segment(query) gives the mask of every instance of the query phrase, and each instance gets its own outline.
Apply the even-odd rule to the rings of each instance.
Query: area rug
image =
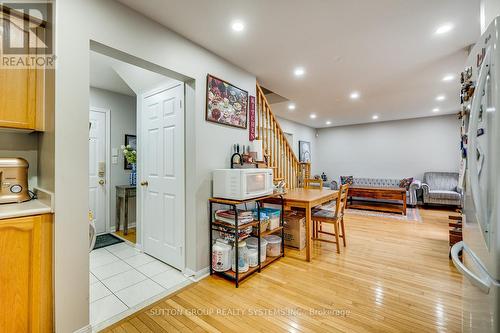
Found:
[[[405,216],[400,214],[383,212],[372,211],[366,210],[352,209],[348,208],[345,212],[346,215],[356,215],[376,217],[387,219],[393,219],[401,221],[414,222],[423,222],[417,208],[407,208],[407,215]]]
[[[125,242],[123,240],[111,234],[105,234],[101,235],[97,235],[95,245],[93,249],[97,249],[109,246],[123,242]]]

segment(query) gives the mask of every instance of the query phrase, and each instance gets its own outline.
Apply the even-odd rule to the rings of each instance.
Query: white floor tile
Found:
[[[118,298],[125,303],[128,307],[132,307],[144,301],[161,293],[165,291],[165,289],[153,281],[148,279],[127,288],[121,290],[115,293]]]
[[[129,258],[130,257],[140,254],[140,251],[137,249],[133,247],[129,246],[128,248],[124,248],[120,250],[114,251],[113,254],[121,259]]]
[[[173,268],[157,260],[151,262],[141,266],[135,268],[138,270],[142,273],[149,277],[156,275],[169,270],[172,270]]]
[[[159,284],[166,289],[172,288],[173,287],[181,283],[186,281],[187,279],[182,273],[174,269],[175,270],[169,270],[167,271],[151,277],[151,279]]]
[[[103,266],[92,268],[91,269],[91,273],[95,275],[98,279],[103,280],[108,278],[112,276],[129,270],[133,268],[132,267],[121,260],[119,260]]]
[[[102,283],[114,293],[122,289],[126,288],[146,279],[147,277],[135,269],[131,269],[131,270],[115,275],[109,278],[102,281]]]
[[[90,254],[90,268],[93,268],[101,266],[110,264],[111,263],[119,260],[120,259],[107,251],[99,251],[100,249],[98,250],[92,251]]]
[[[90,285],[90,294],[89,301],[92,302],[96,301],[102,298],[111,294],[111,291],[107,288],[106,288],[104,284],[98,281]]]
[[[134,256],[127,258],[123,259],[124,261],[133,267],[136,267],[141,266],[148,263],[156,260],[156,259],[146,254],[142,253],[141,253]]]
[[[128,309],[126,305],[122,302],[114,295],[109,295],[94,302],[90,303],[90,321],[92,325],[97,324],[109,319],[114,316]]]
[[[114,253],[121,250],[129,248],[134,248],[125,242],[121,242],[123,243],[120,243],[105,247],[106,250],[112,253]]]
[[[89,272],[89,283],[92,284],[99,281],[93,274]]]

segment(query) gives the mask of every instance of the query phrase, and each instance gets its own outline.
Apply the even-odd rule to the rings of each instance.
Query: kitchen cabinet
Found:
[[[52,253],[52,214],[30,216],[4,219],[0,220],[0,333],[22,333],[26,332],[37,333],[53,332]]]
[[[31,130],[44,131],[45,80],[45,69],[36,67],[15,67],[11,69],[4,65],[0,70],[0,128]],[[11,22],[10,35],[13,44],[18,45],[23,45],[23,40],[29,40],[29,32],[22,30],[23,24],[23,19],[12,15],[8,15],[0,12],[2,18]],[[36,56],[36,53],[30,53],[27,49],[26,56]],[[43,28],[36,28],[38,33],[44,33]],[[37,39],[37,44],[42,42]]]

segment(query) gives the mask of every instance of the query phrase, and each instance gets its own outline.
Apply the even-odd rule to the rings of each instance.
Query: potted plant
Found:
[[[136,168],[137,156],[137,152],[130,146],[132,145],[122,145],[121,148],[123,151],[124,156],[129,164],[131,164],[132,168],[131,172],[129,176],[129,180],[130,186],[136,186],[137,174]]]

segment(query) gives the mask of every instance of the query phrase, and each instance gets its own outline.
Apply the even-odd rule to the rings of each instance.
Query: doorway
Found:
[[[107,237],[116,238],[117,242],[90,251],[90,318],[93,328],[99,329],[162,297],[190,283],[189,279],[181,272],[185,269],[185,140],[184,83],[177,80],[128,63],[98,52],[90,51],[90,67],[89,154],[89,209],[94,217],[97,232]],[[136,153],[136,161],[126,159],[127,151]],[[100,145],[102,135],[109,136],[108,144]],[[102,122],[109,123],[108,130],[101,126]]]

